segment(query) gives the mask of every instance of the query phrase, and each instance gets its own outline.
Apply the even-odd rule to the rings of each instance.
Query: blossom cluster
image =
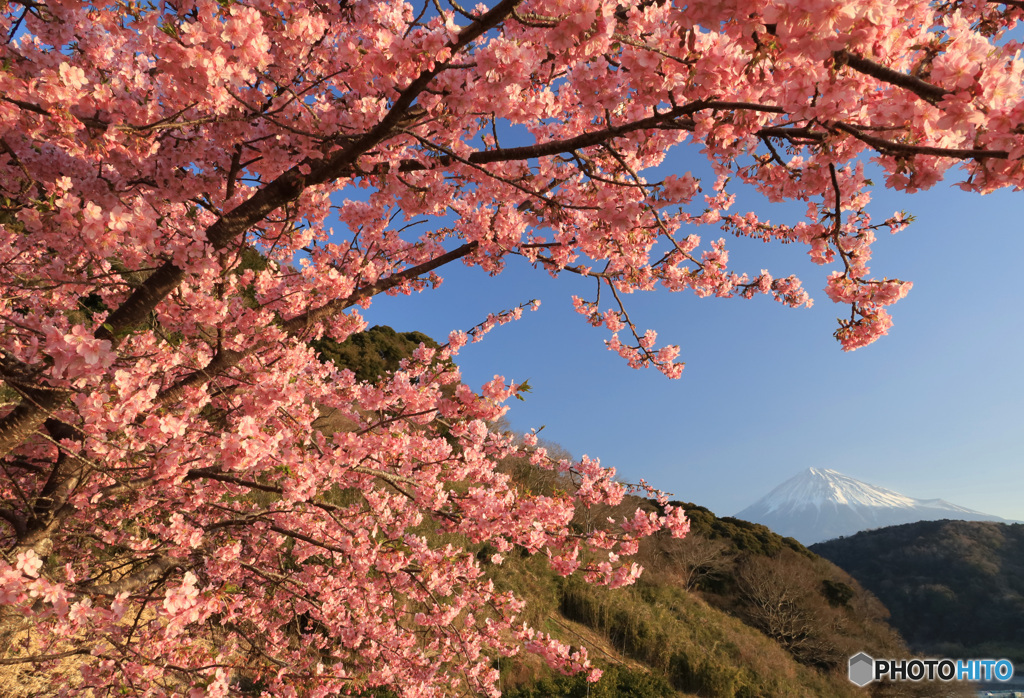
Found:
[[[495,276],[517,257],[541,273],[580,281],[573,307],[629,365],[681,375],[680,351],[631,321],[629,294],[661,290],[705,298],[768,296],[793,308],[812,303],[803,282],[772,269],[733,269],[728,239],[740,236],[803,250],[825,270],[826,296],[850,309],[835,334],[844,349],[863,347],[889,331],[889,308],[909,291],[910,282],[871,274],[877,232],[900,231],[911,219],[903,212],[873,223],[864,161],[874,160],[890,188],[913,191],[933,186],[957,166],[965,190],[1024,187],[1024,65],[1015,31],[1024,12],[1017,3],[736,0],[730,3],[624,0],[497,0],[467,10],[426,2],[275,0],[98,3],[41,0],[0,4],[0,275],[0,376],[8,386],[0,417],[0,605],[37,624],[42,648],[0,648],[4,659],[32,664],[66,691],[226,695],[247,680],[278,696],[371,692],[380,686],[410,697],[499,692],[493,658],[526,649],[565,671],[593,671],[585,654],[521,624],[522,600],[496,590],[486,571],[516,551],[546,556],[555,571],[613,587],[633,582],[641,571],[630,558],[645,535],[687,533],[685,514],[666,503],[585,531],[573,527],[577,512],[657,492],[626,487],[595,459],[553,460],[533,434],[518,440],[493,425],[528,387],[498,376],[477,390],[465,385],[452,357],[537,303],[493,313],[473,329],[453,331],[441,347],[423,345],[379,379],[363,380],[316,349],[366,329],[362,311],[379,295],[429,293],[456,262]],[[735,208],[737,185],[751,186],[770,201],[801,201],[807,215],[782,223]],[[535,493],[497,465],[512,455],[554,473],[565,487]],[[707,159],[714,175],[658,174],[672,151]],[[46,656],[75,652],[77,676],[59,676]]]

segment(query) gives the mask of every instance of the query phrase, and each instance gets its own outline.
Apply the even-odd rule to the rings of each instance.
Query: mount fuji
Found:
[[[736,518],[763,524],[784,536],[790,536],[807,545],[865,530],[920,521],[944,519],[1007,522],[1001,518],[956,505],[941,499],[920,500],[865,483],[830,469],[809,468],[780,485],[749,507],[736,514]]]

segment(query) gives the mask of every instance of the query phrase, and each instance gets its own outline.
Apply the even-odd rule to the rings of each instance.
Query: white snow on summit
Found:
[[[872,486],[830,469],[809,468],[774,489],[758,503],[766,507],[767,512],[802,505],[812,505],[820,509],[826,502],[855,506],[912,507],[920,501],[883,488]]]
[[[985,514],[938,499],[925,500],[917,499],[883,488],[867,484],[831,469],[809,468],[780,485],[755,503],[737,514],[737,518],[764,524],[784,536],[792,536],[806,545],[868,529],[926,520],[948,519],[1002,521],[1000,517]]]

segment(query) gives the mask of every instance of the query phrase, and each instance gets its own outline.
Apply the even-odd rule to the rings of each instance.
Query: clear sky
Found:
[[[821,291],[830,268],[811,264],[804,248],[730,239],[732,269],[754,275],[763,267],[780,277],[796,272],[816,301],[813,309],[788,309],[769,299],[704,299],[662,291],[626,297],[638,329],[656,328],[660,343],[678,343],[687,365],[680,380],[669,380],[655,370],[634,370],[602,344],[608,332],[590,327],[571,308],[570,295],[590,295],[593,282],[568,274],[556,280],[515,260],[499,278],[462,267],[441,270],[446,283],[417,297],[379,298],[365,315],[371,324],[388,324],[400,331],[421,330],[443,341],[451,329],[468,329],[491,313],[537,297],[542,309],[494,331],[459,355],[465,382],[476,388],[496,374],[534,387],[525,402],[514,401],[508,420],[517,431],[545,425],[542,435],[578,456],[586,453],[617,469],[622,480],[640,479],[722,515],[734,514],[806,467],[825,467],[917,498],[938,498],[1007,518],[1024,520],[1024,193],[965,194],[947,181],[928,192],[910,195],[884,190],[879,176],[870,210],[878,221],[900,208],[916,215],[917,221],[899,235],[882,234],[874,249],[872,275],[914,281],[912,293],[892,309],[895,324],[888,337],[855,352],[843,353],[832,336],[838,315],[849,314]],[[753,210],[773,220],[796,222],[804,206],[777,206],[737,189],[741,196],[734,210]],[[700,165],[679,150],[665,169],[700,173]],[[707,241],[724,235],[716,227],[696,231]]]

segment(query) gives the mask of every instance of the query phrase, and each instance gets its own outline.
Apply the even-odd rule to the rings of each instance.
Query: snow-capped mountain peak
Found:
[[[737,518],[764,524],[783,535],[794,537],[806,545],[867,529],[925,520],[950,519],[1004,521],[1003,519],[952,504],[941,499],[921,500],[860,481],[831,469],[812,467],[787,480],[755,503],[737,514]]]
[[[871,507],[911,507],[920,501],[883,488],[869,485],[831,469],[815,468],[811,467],[778,486],[758,503],[767,506],[767,512],[800,505],[820,507],[827,503],[844,504],[852,506]]]

